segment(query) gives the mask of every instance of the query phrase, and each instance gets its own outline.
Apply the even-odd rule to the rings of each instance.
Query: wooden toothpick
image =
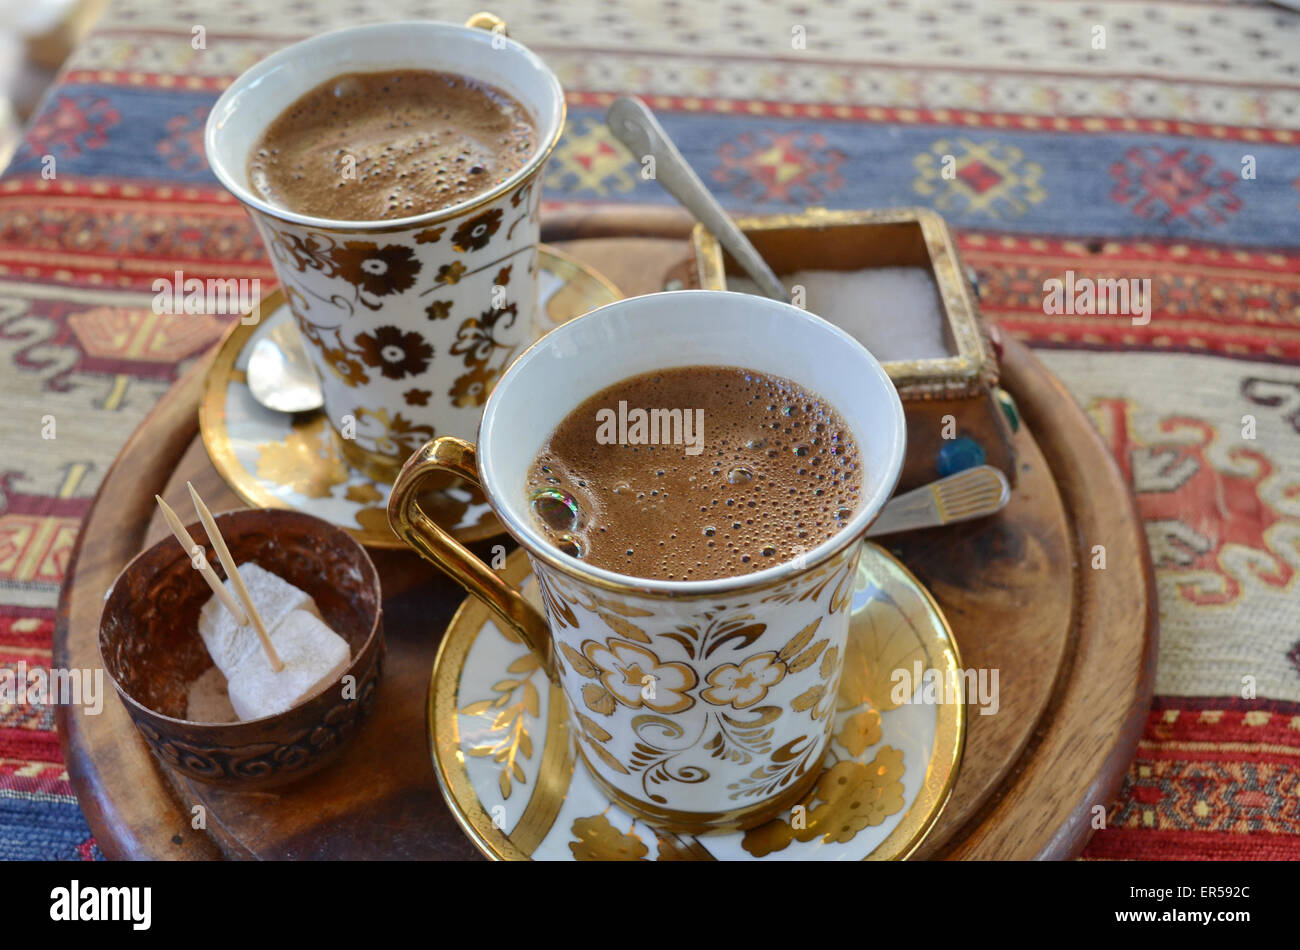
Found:
[[[257,633],[271,665],[272,671],[279,673],[285,666],[275,650],[262,619],[258,613],[252,599],[211,513],[191,483],[187,481],[187,487],[199,516],[225,570]]]
[[[246,613],[223,584],[203,554],[203,549],[192,538],[174,511],[157,493],[155,498],[166,521],[177,540],[192,559],[197,554],[201,559],[196,566],[215,594],[233,616],[237,624],[242,625],[249,622]]]

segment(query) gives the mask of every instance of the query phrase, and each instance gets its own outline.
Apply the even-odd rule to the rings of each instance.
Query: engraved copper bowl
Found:
[[[135,725],[156,755],[173,770],[202,783],[243,788],[264,787],[300,779],[330,762],[354,735],[372,706],[381,670],[384,649],[379,575],[364,548],[345,531],[311,515],[289,510],[242,509],[215,516],[236,563],[254,561],[313,596],[325,621],[350,644],[353,660],[340,683],[278,715],[240,722],[198,722],[185,719],[188,685],[213,665],[196,627],[199,610],[213,594],[181,546],[171,535],[139,554],[122,570],[107,594],[100,621],[99,644],[104,666]],[[225,577],[201,523],[187,526],[192,538],[207,549],[208,562]]]

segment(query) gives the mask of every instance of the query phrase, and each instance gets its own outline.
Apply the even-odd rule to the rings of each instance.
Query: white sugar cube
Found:
[[[331,629],[316,615],[303,610],[293,610],[270,631],[272,643],[284,666],[280,672],[274,672],[264,651],[260,649],[247,655],[228,679],[228,693],[235,712],[242,721],[283,712],[317,694],[337,681],[347,669],[351,661],[350,649],[346,641]]]
[[[943,358],[952,355],[945,333],[946,319],[936,282],[928,269],[914,266],[870,268],[852,271],[804,270],[780,276],[787,290],[798,285],[804,289],[803,308],[846,330],[881,361]],[[727,286],[732,291],[762,295],[756,284],[745,277],[728,275]]]
[[[240,624],[214,594],[201,609],[198,624],[199,632],[215,665],[230,679],[238,668],[254,651],[265,654],[253,623]],[[300,610],[319,617],[319,611],[312,597],[292,584],[251,561],[238,566],[239,573],[268,632],[272,631],[293,611]],[[228,577],[224,583],[237,604],[243,604]]]

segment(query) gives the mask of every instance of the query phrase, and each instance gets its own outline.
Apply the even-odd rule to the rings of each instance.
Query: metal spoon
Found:
[[[306,412],[321,408],[324,404],[323,393],[318,376],[307,354],[300,332],[292,320],[285,320],[263,334],[255,344],[250,354],[246,375],[249,390],[257,402],[274,411],[290,413]]]
[[[620,97],[612,102],[606,114],[606,121],[612,133],[639,159],[649,155],[654,160],[654,178],[706,227],[767,296],[785,302],[789,301],[788,292],[745,235],[740,231],[680,153],[648,107],[636,97]]]

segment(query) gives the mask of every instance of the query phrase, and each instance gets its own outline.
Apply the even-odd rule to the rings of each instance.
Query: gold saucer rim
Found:
[[[479,632],[492,615],[488,607],[474,595],[467,595],[457,608],[444,631],[432,666],[425,704],[426,739],[439,788],[453,816],[471,842],[490,860],[532,860],[531,853],[551,829],[576,764],[563,711],[563,697],[559,686],[549,682],[545,750],[559,749],[561,761],[548,774],[564,778],[553,812],[549,802],[543,811],[538,794],[532,795],[515,829],[533,842],[529,851],[495,825],[485,812],[464,768],[448,773],[443,756],[455,761],[460,739],[457,717],[459,706],[459,674],[443,690],[435,688],[441,669],[460,673]],[[501,572],[502,579],[513,588],[520,589],[533,572],[524,550],[517,548],[510,553]],[[437,725],[440,720],[450,724],[450,736],[444,738]],[[461,628],[472,628],[474,636],[454,635]],[[542,761],[537,781],[540,790],[546,761]],[[460,805],[462,797],[475,811],[474,815]],[[516,639],[513,633],[505,632],[507,639]]]
[[[896,829],[863,860],[906,860],[913,856],[927,838],[948,806],[959,774],[967,737],[969,716],[965,702],[953,704],[937,704],[937,710],[953,709],[954,715],[950,719],[937,714],[934,743],[921,791]],[[888,569],[895,571],[918,593],[941,628],[941,652],[946,660],[944,673],[960,673],[963,668],[960,650],[948,619],[932,593],[904,563],[883,546],[864,540],[864,553],[873,550],[881,554]],[[924,798],[930,805],[925,815],[914,818],[913,811]],[[892,843],[898,849],[895,857],[875,857]],[[937,765],[935,750],[948,747],[948,755]]]
[[[259,508],[300,510],[304,508],[285,501],[264,488],[258,479],[238,461],[227,425],[225,409],[226,394],[236,375],[235,364],[260,324],[244,324],[242,319],[233,323],[223,334],[204,377],[203,392],[198,409],[200,437],[213,467],[243,504]],[[541,243],[538,247],[538,267],[562,278],[566,285],[579,278],[596,285],[607,299],[595,306],[601,306],[625,298],[620,289],[596,269],[564,251]],[[407,547],[395,534],[351,524],[338,524],[367,548],[396,550]],[[487,522],[450,530],[458,542],[472,544],[503,535],[506,531],[494,514]],[[286,302],[283,290],[277,286],[259,302],[259,309],[268,316]],[[350,471],[357,468],[345,459]]]
[[[492,860],[534,860],[532,854],[548,834],[560,810],[578,761],[573,754],[560,688],[550,683],[544,747],[534,791],[510,835],[495,825],[474,790],[460,757],[459,702],[460,673],[482,627],[492,618],[489,609],[471,594],[463,600],[444,630],[430,675],[425,704],[426,739],[439,788],[458,825],[483,855]],[[935,733],[922,784],[897,826],[861,861],[907,860],[917,852],[946,810],[959,774],[967,736],[968,716],[965,703],[936,704]],[[945,675],[962,669],[960,652],[950,624],[933,595],[897,557],[876,542],[864,541],[860,572],[869,556],[919,596],[934,621],[924,645],[932,667],[940,668]],[[501,573],[504,580],[518,590],[534,573],[524,551],[518,548],[510,553]],[[717,860],[692,837],[687,851],[702,860]],[[551,753],[557,744],[562,753],[555,764]],[[528,847],[515,839],[522,835]]]

